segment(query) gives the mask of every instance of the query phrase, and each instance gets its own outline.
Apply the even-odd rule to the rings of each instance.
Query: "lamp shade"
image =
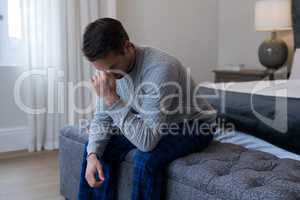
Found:
[[[259,0],[256,2],[255,9],[255,27],[257,31],[276,31],[291,30],[292,23],[291,10],[291,1],[289,0]]]

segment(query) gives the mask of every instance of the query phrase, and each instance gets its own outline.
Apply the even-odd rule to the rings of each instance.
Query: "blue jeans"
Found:
[[[168,164],[180,157],[186,156],[192,153],[201,151],[209,145],[213,137],[209,132],[208,134],[199,134],[192,135],[188,134],[184,135],[182,134],[176,135],[172,134],[164,135],[154,150],[150,152],[144,152],[137,150],[134,156],[133,164],[134,163],[133,185],[131,197],[132,200],[156,200],[165,199],[165,170]],[[136,148],[127,138],[122,135],[113,135],[108,144],[100,161],[102,163],[105,176],[105,180],[103,184],[100,188],[91,188],[88,184],[85,178],[85,172],[87,164],[86,157],[88,153],[84,152],[78,199],[81,200],[111,200],[116,199],[117,189],[117,171],[118,165],[122,162],[129,151]],[[180,132],[183,132],[184,127],[182,122],[180,125]]]

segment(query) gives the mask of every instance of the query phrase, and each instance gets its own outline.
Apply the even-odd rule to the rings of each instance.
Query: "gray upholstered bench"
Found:
[[[176,200],[180,199],[193,200],[215,200],[220,199],[225,200],[263,200],[295,200],[300,199],[300,162],[288,159],[281,159],[269,154],[257,151],[251,151],[239,146],[231,144],[223,144],[215,142],[204,151],[181,158],[171,163],[167,170],[168,174],[167,195],[168,200]],[[75,200],[77,195],[80,175],[82,157],[84,149],[84,145],[87,140],[87,136],[84,132],[73,126],[68,126],[61,130],[60,139],[60,186],[61,194],[66,198],[70,200]],[[135,152],[131,151],[128,155],[125,161],[120,165],[120,178],[118,186],[119,199],[126,200],[130,199],[131,187],[132,165],[132,158]]]

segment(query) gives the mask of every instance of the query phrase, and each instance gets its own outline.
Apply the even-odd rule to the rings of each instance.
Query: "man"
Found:
[[[208,146],[213,136],[206,127],[205,133],[194,130],[187,134],[185,130],[190,130],[194,127],[194,123],[210,123],[214,121],[216,112],[207,102],[200,98],[193,99],[195,84],[190,78],[185,69],[177,59],[157,49],[146,47],[139,47],[130,42],[128,35],[119,21],[108,18],[102,18],[88,25],[84,33],[83,46],[83,53],[99,72],[91,80],[98,96],[96,112],[89,129],[89,140],[84,157],[80,184],[79,199],[114,199],[116,186],[114,182],[116,178],[116,166],[122,162],[127,153],[133,149],[137,149],[134,158],[134,166],[132,200],[164,199],[164,180],[163,171],[170,162],[180,157],[199,151]]]

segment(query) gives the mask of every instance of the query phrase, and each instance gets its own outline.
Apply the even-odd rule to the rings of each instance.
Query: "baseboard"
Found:
[[[27,127],[16,127],[14,128],[0,129],[0,152],[5,152],[14,151],[23,150],[28,148],[29,134],[29,128]]]

